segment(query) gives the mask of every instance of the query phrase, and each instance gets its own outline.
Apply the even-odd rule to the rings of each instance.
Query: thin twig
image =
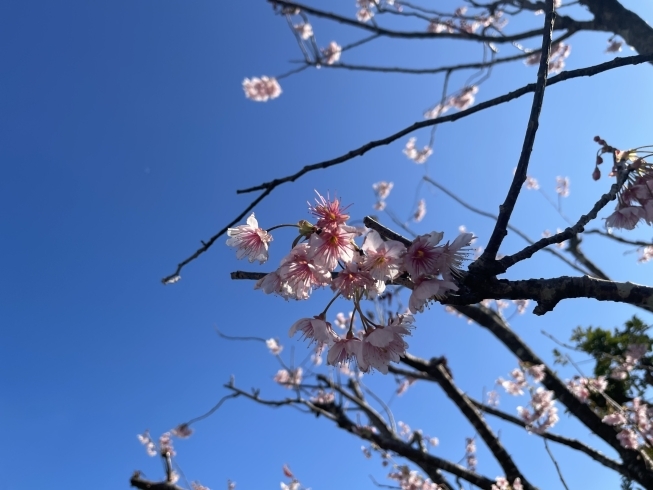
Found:
[[[566,483],[562,474],[559,466],[550,449],[546,440],[547,439],[543,439],[544,445],[546,449],[546,450],[555,466],[557,472],[560,480],[566,490],[570,490]]]

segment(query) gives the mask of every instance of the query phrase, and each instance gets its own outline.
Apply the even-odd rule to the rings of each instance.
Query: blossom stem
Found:
[[[266,230],[268,233],[276,229],[284,227],[293,227],[298,228],[300,227],[296,224],[279,224],[281,225],[276,225]]]
[[[336,299],[340,296],[340,292],[338,292],[329,302],[326,306],[322,313],[319,315],[326,317],[326,314],[331,305],[333,304]]]

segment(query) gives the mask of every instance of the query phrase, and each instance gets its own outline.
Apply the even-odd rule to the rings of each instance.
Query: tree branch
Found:
[[[507,226],[521,189],[527,177],[527,171],[537,130],[539,126],[539,118],[542,107],[547,78],[551,44],[555,14],[552,0],[546,0],[546,12],[540,62],[531,110],[525,135],[522,150],[512,182],[504,202],[499,208],[499,215],[487,245],[484,251],[477,261],[470,266],[470,271],[493,275],[497,273],[487,266],[496,262],[496,255],[503,240],[507,233]]]

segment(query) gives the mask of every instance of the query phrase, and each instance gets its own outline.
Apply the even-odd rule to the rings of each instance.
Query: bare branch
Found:
[[[499,215],[492,233],[483,253],[475,263],[470,266],[470,270],[477,272],[486,272],[491,275],[497,274],[492,270],[487,268],[490,263],[494,263],[500,246],[507,233],[507,227],[521,189],[527,177],[527,171],[537,130],[539,126],[539,118],[542,107],[547,78],[551,44],[555,14],[552,0],[546,0],[546,12],[540,62],[531,110],[521,153],[513,179],[504,203],[499,208]]]
[[[566,483],[561,471],[558,463],[554,457],[550,449],[546,440],[546,439],[543,440],[545,448],[555,466],[557,472],[560,480],[566,490],[570,490]]]
[[[396,31],[377,26],[369,23],[363,23],[355,19],[324,11],[299,3],[282,0],[268,0],[271,4],[285,7],[298,8],[306,13],[371,32],[385,37],[405,39],[451,39],[486,42],[501,44],[511,43],[543,35],[543,29],[535,29],[511,35],[492,36],[470,33],[463,31],[451,33],[446,31],[437,33],[429,32],[425,29],[421,31]],[[577,30],[590,29],[595,25],[590,21],[578,21],[566,16],[562,16],[557,20],[555,30],[573,29]]]
[[[408,354],[402,358],[402,362],[419,371],[425,372],[437,382],[452,401],[473,426],[498,461],[508,479],[512,481],[516,478],[520,478],[525,488],[530,489],[534,488],[525,478],[490,427],[480,415],[476,408],[470,401],[468,397],[456,387],[451,378],[442,364],[441,359],[432,359],[427,363],[422,360]]]
[[[496,220],[498,216],[475,207],[471,205],[437,182],[429,177],[425,175],[424,180],[436,187],[460,204],[467,209],[479,215],[495,220]],[[567,259],[559,251],[549,248],[545,248],[544,251],[553,255],[574,269],[584,274],[588,274],[588,271],[579,267],[575,264]],[[534,244],[536,242],[533,240],[520,230],[512,225],[508,224],[507,229],[513,232],[530,244]],[[597,276],[601,278],[609,280],[608,276]]]

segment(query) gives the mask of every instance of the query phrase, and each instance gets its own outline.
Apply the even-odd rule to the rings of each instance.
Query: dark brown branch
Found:
[[[621,463],[604,455],[599,451],[592,448],[579,440],[569,438],[548,432],[533,432],[531,434],[566,446],[584,453],[596,461],[604,466],[627,476],[628,473]],[[528,426],[522,419],[480,402],[468,396],[471,403],[478,409],[483,412],[524,428]],[[403,369],[390,365],[388,370],[393,373],[425,381],[436,382],[435,379],[421,371]],[[420,359],[424,366],[428,364],[426,360]],[[415,360],[419,359],[413,356]]]
[[[535,90],[537,84],[529,84],[516,90],[490,100],[483,102],[463,111],[429,120],[417,122],[385,138],[372,141],[339,157],[306,166],[294,174],[267,182],[253,187],[237,190],[238,194],[253,192],[261,190],[269,190],[282,184],[295,181],[305,174],[315,170],[325,169],[363,155],[372,149],[390,144],[402,137],[420,129],[447,122],[452,122],[489,108],[511,101]],[[619,58],[594,66],[563,72],[547,80],[547,87],[570,79],[587,76],[591,76],[619,67],[639,64],[653,60],[653,55],[638,55],[630,57]]]
[[[582,240],[578,234],[569,239],[566,251],[574,256],[576,260],[589,270],[594,277],[606,280],[611,280],[609,276],[603,272],[600,268],[583,253],[580,247]]]
[[[595,229],[585,231],[585,234],[597,234],[615,241],[626,244],[641,247],[653,246],[653,242],[648,242],[644,241],[627,239],[622,237],[617,236],[602,230]]]
[[[130,480],[130,485],[135,488],[143,490],[184,490],[184,489],[174,484],[165,481],[159,482],[154,482],[141,478],[141,475],[139,471],[135,471]]]
[[[617,194],[627,179],[628,171],[624,170],[618,174],[618,178],[616,183],[612,185],[608,193],[602,195],[592,208],[589,213],[580,217],[576,224],[557,234],[547,237],[541,239],[532,245],[526,247],[518,253],[505,257],[498,261],[499,266],[494,270],[503,273],[510,267],[518,262],[529,258],[538,251],[550,245],[563,242],[570,239],[584,231],[584,226],[596,217],[601,209],[609,202],[616,199]]]
[[[489,42],[497,44],[505,44],[541,36],[544,29],[535,29],[511,35],[490,36],[464,32],[444,32],[436,33],[428,32],[426,28],[422,31],[396,31],[388,29],[369,23],[363,23],[355,19],[316,9],[299,3],[282,0],[267,0],[272,4],[284,7],[293,7],[298,8],[306,13],[371,32],[385,37],[405,39],[452,39],[482,42]],[[590,29],[595,25],[590,21],[578,21],[566,16],[561,16],[556,23],[555,30],[573,29],[577,30]]]
[[[440,470],[448,472],[485,490],[491,490],[494,481],[486,477],[479,475],[451,462],[435,456],[414,447],[394,435],[387,436],[362,428],[349,419],[340,406],[333,404],[328,407],[319,407],[309,401],[301,399],[271,400],[266,400],[243,391],[231,385],[225,385],[225,387],[255,402],[270,406],[277,407],[302,404],[317,414],[323,415],[330,420],[334,421],[340,428],[362,439],[372,442],[385,451],[391,451],[411,461],[417,465],[436,483],[445,486],[446,490],[452,490],[441,475]]]
[[[516,478],[520,478],[526,490],[534,488],[525,478],[499,440],[466,395],[456,387],[440,359],[432,359],[428,363],[407,353],[402,359],[402,362],[419,371],[425,372],[437,382],[456,406],[472,425],[500,464],[507,478],[512,481]]]
[[[546,15],[544,24],[540,63],[538,70],[536,86],[521,153],[513,179],[504,203],[499,208],[499,215],[492,233],[484,251],[477,261],[470,266],[470,271],[487,273],[491,276],[497,273],[487,267],[490,263],[494,263],[500,246],[507,233],[507,227],[518,197],[527,176],[527,170],[539,123],[539,117],[541,112],[547,79],[551,45],[555,15],[553,4],[553,0],[546,0]]]
[[[437,182],[429,177],[425,175],[424,180],[436,187],[467,209],[479,215],[495,220],[496,220],[498,216],[475,207],[471,205]],[[545,248],[544,251],[553,255],[574,269],[584,274],[588,274],[587,270],[581,268],[569,260],[556,250],[549,248]],[[520,230],[512,225],[508,224],[507,228],[519,236],[530,244],[534,244],[536,242],[533,240]],[[606,275],[606,277],[598,276],[604,279],[609,279]]]
[[[627,475],[625,468],[617,461],[606,456],[602,453],[588,446],[579,440],[570,438],[547,432],[540,433],[531,433],[540,437],[566,446],[584,453],[604,466],[620,473],[620,474]],[[503,420],[527,429],[527,424],[521,419],[489,406],[475,400],[471,400],[474,405],[480,410],[486,413],[497,417]]]
[[[589,406],[583,403],[570,392],[564,384],[528,346],[507,326],[502,318],[495,312],[481,305],[455,307],[458,311],[488,330],[521,361],[534,365],[540,364],[545,365],[546,375],[542,382],[545,387],[555,393],[557,399],[582,423],[619,453],[623,461],[623,466],[629,477],[639,482],[647,488],[653,488],[653,474],[648,468],[637,452],[623,448],[616,437],[616,431],[611,427],[603,423],[601,417],[594,413]]]
[[[481,69],[526,58],[536,53],[540,53],[540,50],[533,50],[516,55],[499,58],[490,61],[470,63],[465,63],[454,65],[430,68],[384,67],[380,66],[354,65],[340,62],[329,65],[321,65],[322,68],[333,69],[343,69],[355,71],[363,71],[387,73],[392,73],[413,74],[417,75],[426,74],[435,74],[470,69]],[[569,38],[578,31],[573,30],[569,30],[551,43],[553,44],[561,42]]]
[[[380,146],[387,145],[416,130],[446,122],[452,122],[485,109],[510,101],[535,90],[535,84],[530,84],[512,92],[479,104],[469,109],[453,114],[426,121],[418,122],[388,137],[370,142],[339,157],[315,164],[306,166],[294,174],[253,187],[236,191],[241,194],[260,190],[264,191],[231,222],[214,235],[206,242],[202,242],[202,246],[192,255],[177,265],[174,273],[161,279],[164,284],[175,282],[179,277],[182,268],[208,250],[217,239],[226,233],[228,229],[241,221],[249,212],[278,186],[288,182],[293,182],[305,174],[315,170],[328,168],[365,154],[369,150]],[[594,66],[562,73],[548,80],[548,86],[570,79],[585,76],[592,76],[599,73],[623,66],[634,65],[653,60],[653,55],[638,55],[625,58],[616,58],[611,61]]]
[[[611,32],[620,36],[640,54],[653,53],[653,28],[643,19],[633,12],[625,8],[616,0],[580,0],[581,4],[587,6],[594,16],[593,25],[592,29]]]

